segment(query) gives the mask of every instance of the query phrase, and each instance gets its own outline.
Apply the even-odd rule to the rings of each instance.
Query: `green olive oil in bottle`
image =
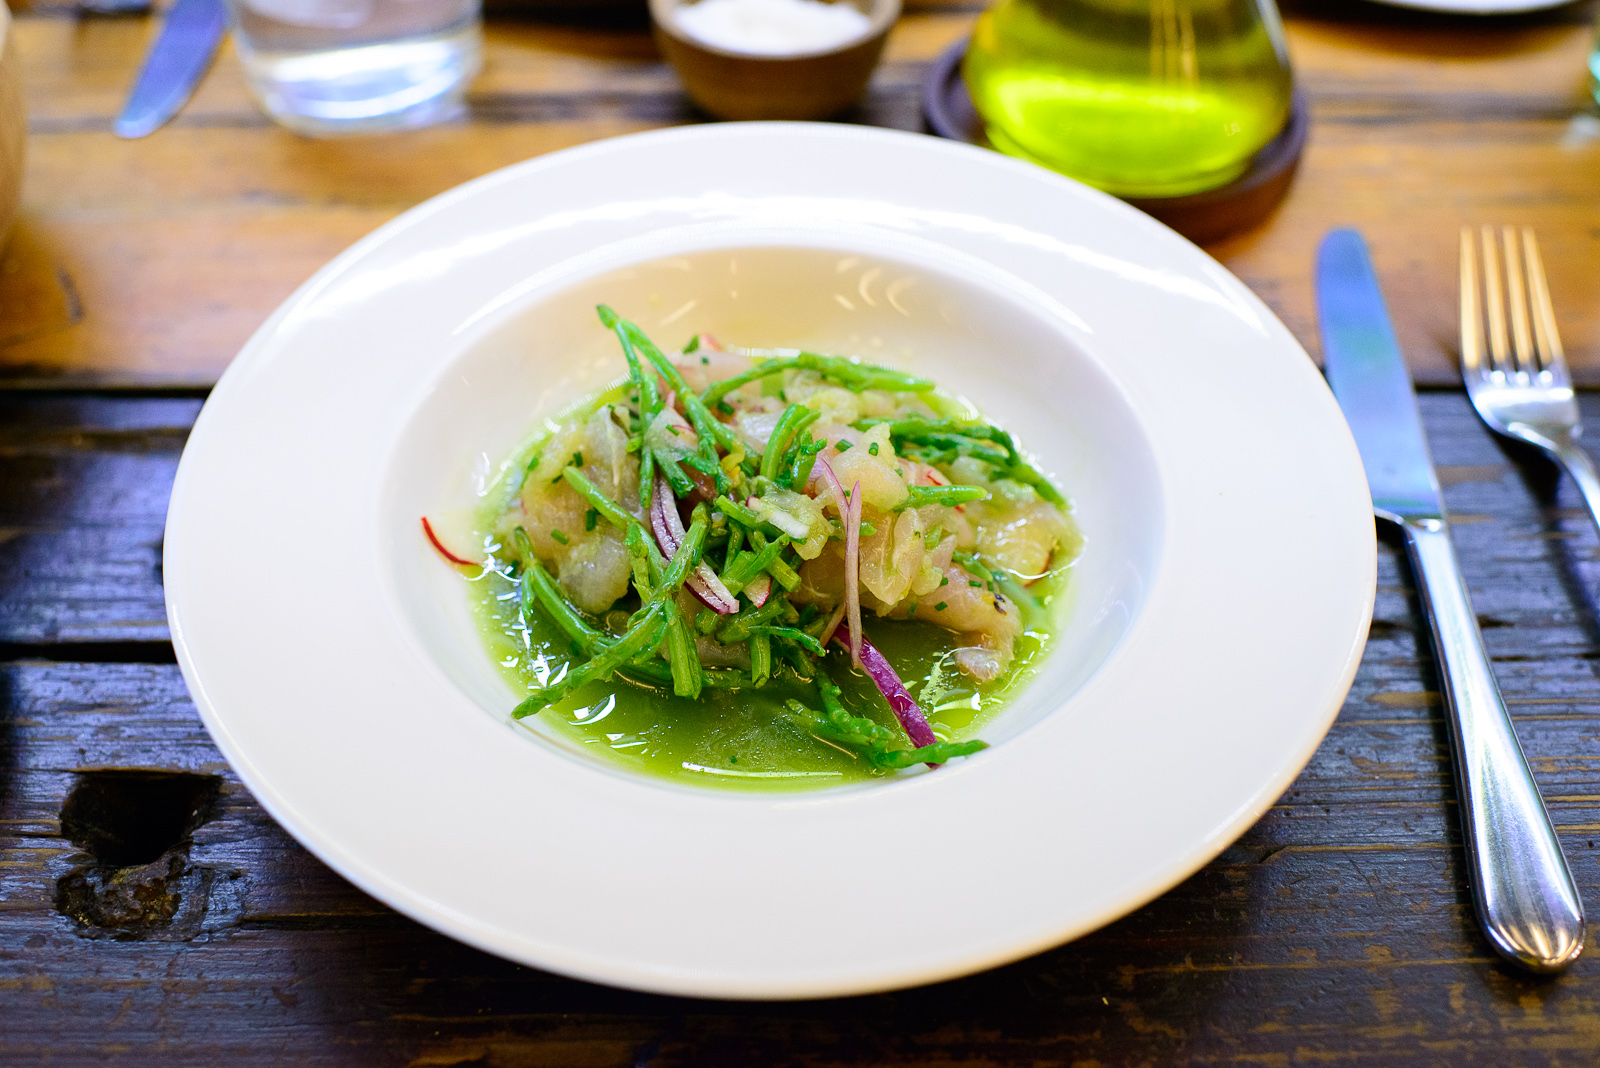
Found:
[[[1283,129],[1291,108],[1292,83],[1286,47],[1274,0],[1001,0],[980,19],[963,68],[972,98],[995,148],[1049,167],[1119,196],[1174,197],[1221,186],[1242,174],[1252,156]]]

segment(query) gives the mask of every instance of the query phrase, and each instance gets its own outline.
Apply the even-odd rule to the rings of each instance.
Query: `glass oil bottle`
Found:
[[[1001,0],[980,19],[962,71],[994,147],[1052,168],[1119,196],[1176,197],[1225,185],[1244,172],[1251,157],[1283,129],[1291,109],[1292,80],[1281,23],[1273,0]]]

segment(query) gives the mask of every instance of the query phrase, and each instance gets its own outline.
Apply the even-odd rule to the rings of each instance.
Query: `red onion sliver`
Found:
[[[816,481],[820,478],[825,484],[829,492],[830,498],[837,508],[842,522],[847,512],[847,506],[842,485],[827,458],[819,456],[816,461],[813,471],[812,481]]]
[[[660,550],[670,560],[676,553],[686,535],[670,486],[664,477],[658,476],[652,496],[651,513],[651,526]],[[732,614],[738,611],[737,598],[729,591],[709,565],[701,562],[684,583],[700,601],[720,614]]]
[[[863,669],[885,698],[912,742],[917,747],[933,744],[937,741],[920,707],[906,689],[902,681],[884,656],[856,630],[852,629],[848,636],[851,644],[858,643]]]
[[[861,482],[857,480],[851,493],[848,507],[844,516],[846,540],[845,565],[845,595],[852,662],[858,668],[863,668],[861,649],[862,641],[861,632],[859,586],[861,506]]]
[[[669,485],[664,477],[658,475],[652,495],[650,515],[652,529],[661,552],[669,560],[674,556],[685,532]]]

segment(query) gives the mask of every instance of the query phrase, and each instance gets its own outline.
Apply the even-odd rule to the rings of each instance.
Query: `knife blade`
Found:
[[[1584,927],[1582,902],[1499,693],[1452,544],[1444,504],[1426,444],[1413,387],[1362,237],[1353,230],[1335,230],[1324,238],[1317,255],[1316,292],[1327,378],[1357,442],[1372,492],[1375,515],[1400,525],[1426,614],[1445,692],[1469,874],[1480,924],[1493,947],[1509,960],[1534,972],[1554,972],[1568,966],[1582,951]]]
[[[1427,448],[1412,384],[1362,237],[1353,230],[1336,230],[1326,236],[1318,252],[1317,289],[1327,379],[1355,436],[1378,513],[1395,522],[1406,516],[1444,516],[1440,490]]]
[[[115,122],[114,131],[119,137],[132,139],[146,136],[168,121],[184,104],[209,66],[227,25],[227,14],[223,0],[178,0],[169,12],[160,32],[150,49],[121,114]]]

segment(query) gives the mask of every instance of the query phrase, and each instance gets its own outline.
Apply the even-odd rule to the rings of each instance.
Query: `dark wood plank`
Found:
[[[1600,1054],[1600,961],[1586,957],[1561,980],[1523,978],[1496,964],[1474,927],[1463,881],[1445,734],[1419,616],[1398,546],[1381,545],[1377,620],[1356,684],[1333,730],[1289,791],[1257,825],[1193,878],[1129,917],[1073,944],[989,973],[920,990],[846,1000],[751,1005],[654,997],[606,989],[506,963],[430,933],[359,893],[300,848],[250,799],[209,741],[171,663],[82,663],[71,655],[164,646],[111,635],[158,637],[159,576],[148,563],[193,399],[0,396],[0,507],[27,532],[0,544],[8,660],[0,665],[0,1048],[15,1063],[261,1064],[694,1065],[1359,1065],[1591,1065]],[[1597,541],[1571,492],[1537,459],[1502,451],[1456,394],[1424,394],[1422,407],[1458,522],[1458,544],[1503,687],[1588,901],[1600,901],[1600,749],[1592,710],[1600,697]],[[159,821],[150,795],[129,787],[128,771],[163,772],[221,788],[190,837],[131,877],[179,899],[167,923],[85,928],[58,896],[96,860],[64,837],[62,810],[73,790],[120,782],[145,827]],[[96,537],[122,572],[69,549]],[[1583,397],[1588,418],[1600,421],[1600,396]],[[21,566],[39,558],[59,561],[57,571]]]
[[[161,544],[167,501],[180,452],[200,405],[199,399],[58,397],[26,400],[0,396],[0,627],[0,643],[118,643],[166,640],[167,632],[161,582]]]

